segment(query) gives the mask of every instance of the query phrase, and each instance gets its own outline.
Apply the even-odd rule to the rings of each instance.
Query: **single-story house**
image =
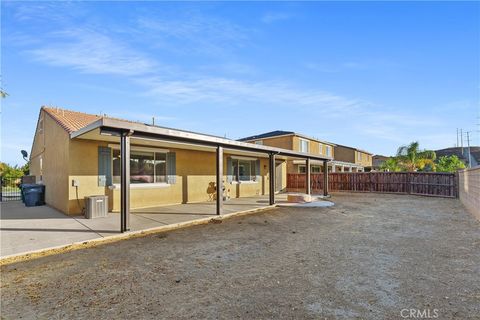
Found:
[[[84,197],[95,195],[107,195],[109,200],[109,211],[122,212],[122,231],[128,230],[128,217],[130,208],[137,208],[195,202],[216,201],[217,214],[221,213],[223,200],[234,197],[249,197],[259,195],[269,195],[271,205],[275,202],[275,193],[286,188],[286,166],[289,159],[321,161],[326,164],[332,157],[322,154],[313,155],[270,146],[246,143],[219,137],[109,117],[105,115],[95,115],[52,107],[41,107],[30,156],[30,171],[37,181],[46,185],[45,199],[47,204],[69,215],[81,214],[84,207]],[[222,190],[223,196],[216,197],[216,189]]]

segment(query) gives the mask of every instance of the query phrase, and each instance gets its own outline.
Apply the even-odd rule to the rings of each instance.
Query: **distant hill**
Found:
[[[468,148],[466,147],[463,148],[463,154],[462,152],[462,148],[460,147],[450,147],[452,148],[448,148],[437,150],[435,150],[437,158],[439,158],[443,156],[446,156],[455,155],[467,165],[468,165]],[[472,160],[472,166],[476,166],[480,164],[480,147],[478,146],[471,146],[470,149]]]

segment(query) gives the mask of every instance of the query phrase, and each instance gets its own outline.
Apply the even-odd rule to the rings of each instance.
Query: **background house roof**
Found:
[[[320,140],[316,138],[311,137],[291,131],[274,130],[276,131],[274,131],[269,132],[265,133],[247,137],[236,140],[239,141],[249,141],[263,139],[276,137],[288,135],[292,135],[311,140],[330,145],[335,146],[335,144],[330,142]]]
[[[288,131],[276,130],[274,131],[273,131],[261,134],[251,136],[239,139],[237,140],[240,141],[247,141],[260,139],[274,137],[286,135],[293,135],[296,133],[292,131]]]

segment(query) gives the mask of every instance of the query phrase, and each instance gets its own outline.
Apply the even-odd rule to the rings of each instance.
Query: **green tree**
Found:
[[[382,170],[390,172],[397,172],[402,171],[402,170],[401,166],[400,166],[397,158],[393,157],[386,160],[386,161],[382,163],[381,168]]]
[[[3,178],[8,180],[22,178],[20,177],[24,176],[24,171],[23,167],[13,166],[9,165],[5,163],[0,163],[0,174]]]
[[[437,173],[438,172],[454,172],[460,169],[464,169],[465,168],[465,164],[455,155],[450,155],[452,156],[443,156],[439,158],[436,164]]]
[[[29,175],[30,170],[29,169],[29,162],[27,162],[27,163],[20,167],[20,168],[22,171],[24,175]]]
[[[413,142],[408,145],[402,146],[398,149],[396,157],[401,167],[406,171],[420,171],[424,169],[428,169],[430,171],[435,171],[435,163],[436,155],[434,151],[428,150],[420,150],[418,142]]]

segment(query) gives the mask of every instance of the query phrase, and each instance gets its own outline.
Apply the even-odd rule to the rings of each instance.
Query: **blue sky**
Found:
[[[96,114],[105,113],[112,116],[147,122],[155,115],[156,124],[235,138],[239,138],[276,129],[296,131],[325,140],[354,146],[380,154],[393,155],[398,146],[416,140],[425,148],[452,147],[456,141],[456,127],[475,132],[480,102],[480,4],[476,2],[335,2],[274,2],[199,3],[145,2],[18,2],[2,1],[2,30],[2,86],[10,95],[2,101],[2,161],[22,164],[20,149],[30,149],[40,106],[51,105]],[[475,144],[479,144],[478,133],[473,133]]]

